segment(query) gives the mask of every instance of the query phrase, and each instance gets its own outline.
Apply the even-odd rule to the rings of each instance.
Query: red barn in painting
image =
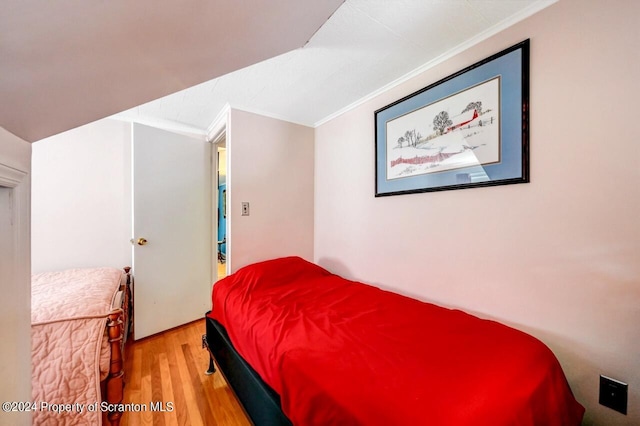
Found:
[[[478,118],[479,116],[477,109],[473,108],[473,116],[465,121],[464,121],[453,126],[447,128],[445,132],[446,133],[452,131],[472,122],[474,120]],[[465,118],[468,118],[468,114],[467,117]]]

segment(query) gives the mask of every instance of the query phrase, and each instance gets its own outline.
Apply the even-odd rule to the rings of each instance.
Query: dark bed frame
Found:
[[[255,426],[292,426],[291,422],[282,411],[279,396],[272,388],[263,381],[257,373],[238,353],[233,346],[224,327],[217,321],[205,315],[206,325],[206,333],[203,337],[203,346],[208,349],[210,356],[210,364],[206,374],[214,374],[216,364],[248,416]]]

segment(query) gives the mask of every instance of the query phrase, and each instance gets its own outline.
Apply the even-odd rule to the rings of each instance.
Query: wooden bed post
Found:
[[[216,371],[215,369],[214,358],[209,346],[207,339],[207,334],[203,334],[205,335],[202,335],[202,347],[207,349],[209,356],[209,366],[207,370],[205,371],[205,375],[212,375]]]
[[[128,337],[133,337],[133,293],[131,287],[133,283],[131,272],[131,267],[127,266],[123,268],[126,275],[126,282],[124,290],[123,288],[124,294],[124,304],[123,308],[125,313],[125,322],[123,330],[125,334],[125,343]]]
[[[210,375],[216,372],[213,353],[209,345],[208,336],[211,334],[210,327],[207,320],[206,321],[207,316],[210,312],[209,310],[205,316],[206,330],[206,334],[202,334],[202,349],[206,348],[208,352],[209,356],[209,366],[205,373],[206,375]]]
[[[123,402],[124,374],[124,366],[122,354],[123,326],[122,318],[123,314],[122,310],[112,312],[108,317],[107,329],[111,351],[111,358],[109,371],[109,375],[106,380],[106,401],[110,404],[120,404]],[[110,411],[107,416],[110,424],[115,426],[119,426],[122,412],[116,411]]]

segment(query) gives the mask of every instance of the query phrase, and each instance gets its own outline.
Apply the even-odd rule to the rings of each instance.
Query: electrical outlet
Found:
[[[599,403],[614,410],[626,415],[627,411],[628,384],[619,381],[606,376],[600,375]]]
[[[242,216],[249,216],[250,214],[249,206],[249,202],[242,202]]]

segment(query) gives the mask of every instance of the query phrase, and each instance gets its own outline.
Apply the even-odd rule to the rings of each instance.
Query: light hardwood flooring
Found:
[[[226,263],[222,263],[218,261],[217,264],[217,270],[218,276],[217,274],[218,280],[219,280],[225,277],[226,275]]]
[[[196,425],[243,426],[251,424],[219,371],[209,376],[203,374],[208,366],[209,354],[201,345],[201,337],[205,332],[205,323],[203,319],[139,341],[128,342],[125,352],[125,383],[124,403],[140,404],[150,410],[150,402],[163,402],[165,409],[169,408],[167,403],[172,402],[173,410],[162,412],[156,411],[124,412],[121,425]]]

